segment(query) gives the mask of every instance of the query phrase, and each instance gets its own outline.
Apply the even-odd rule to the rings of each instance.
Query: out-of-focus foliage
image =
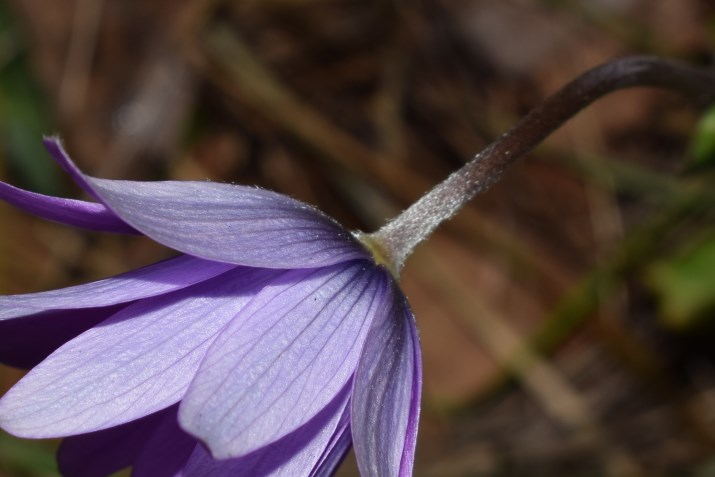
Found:
[[[689,169],[697,169],[715,166],[715,107],[710,107],[705,113],[698,123],[691,145],[691,152],[692,158],[686,166]]]
[[[37,138],[53,132],[52,114],[47,97],[39,86],[30,65],[28,40],[6,3],[0,2],[0,147],[11,167],[17,171],[17,176],[22,184],[36,191],[56,195],[60,190],[56,168],[47,162],[45,152]]]
[[[30,443],[18,441],[5,434],[0,434],[0,476],[7,475],[20,477],[29,476],[44,476],[55,475],[57,471],[54,453],[51,447],[46,443],[36,442]]]
[[[686,249],[669,259],[658,262],[648,271],[647,280],[659,298],[661,307],[661,317],[665,325],[675,330],[685,332],[700,332],[704,330],[715,331],[715,238],[711,233],[705,238],[689,243]]]

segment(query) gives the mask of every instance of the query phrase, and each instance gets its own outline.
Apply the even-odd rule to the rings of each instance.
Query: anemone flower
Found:
[[[0,297],[0,362],[32,369],[0,399],[0,428],[24,438],[65,438],[58,453],[60,469],[67,476],[100,477],[132,465],[134,476],[263,475],[331,475],[352,443],[362,476],[407,476],[412,472],[421,393],[421,355],[413,316],[389,269],[377,263],[373,253],[354,235],[311,206],[268,190],[211,182],[137,182],[99,179],[84,175],[70,160],[58,139],[49,137],[44,143],[51,155],[96,202],[47,197],[0,183],[0,199],[46,219],[90,230],[144,235],[182,254],[175,258],[105,280],[48,292]]]

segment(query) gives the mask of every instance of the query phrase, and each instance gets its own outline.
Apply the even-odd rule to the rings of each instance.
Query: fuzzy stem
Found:
[[[606,94],[625,88],[636,87],[653,87],[676,91],[690,97],[701,107],[715,100],[715,71],[695,68],[684,64],[646,56],[636,56],[611,61],[587,71],[555,93],[472,159],[378,231],[363,236],[363,240],[374,248],[378,248],[383,258],[397,274],[416,245],[425,239],[444,221],[450,218],[479,192],[483,192],[500,178],[505,169],[537,145],[550,134],[585,107]]]

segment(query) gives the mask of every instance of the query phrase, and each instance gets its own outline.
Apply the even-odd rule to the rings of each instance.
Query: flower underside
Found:
[[[30,438],[67,437],[58,457],[65,475],[106,475],[130,464],[135,475],[161,475],[155,456],[171,455],[164,468],[186,475],[331,475],[352,442],[362,475],[411,475],[417,427],[421,381],[420,353],[414,318],[393,278],[352,234],[312,207],[276,193],[254,188],[208,182],[138,182],[105,180],[86,176],[71,162],[57,139],[49,138],[45,144],[57,161],[96,202],[60,199],[27,192],[0,182],[0,198],[41,217],[65,224],[105,232],[143,234],[181,253],[178,257],[148,267],[94,283],[40,293],[0,297],[0,361],[33,369],[0,399],[0,427],[13,434]]]

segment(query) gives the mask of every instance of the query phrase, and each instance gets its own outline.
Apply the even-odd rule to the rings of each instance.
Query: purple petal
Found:
[[[34,366],[63,344],[122,309],[121,304],[177,290],[220,274],[236,266],[212,262],[187,256],[181,256],[108,279],[84,285],[40,293],[0,297],[0,362],[13,366],[29,368]]]
[[[355,238],[332,219],[311,206],[274,192],[239,185],[192,181],[140,182],[97,179],[84,175],[71,161],[55,137],[45,140],[46,147],[81,186],[89,191],[126,222],[156,241],[176,250],[202,258],[248,266],[275,268],[310,268],[330,265],[358,258],[368,258],[369,254]]]
[[[85,331],[108,318],[126,306],[126,303],[107,307],[72,310],[57,310],[45,312],[19,319],[0,321],[0,363],[10,366],[29,369],[37,365],[56,349]]]
[[[169,410],[164,410],[138,420],[105,430],[71,437],[64,440],[59,448],[57,456],[59,470],[64,477],[105,477],[131,465],[139,454],[157,425],[163,420]]]
[[[348,383],[334,399],[312,419],[291,433],[278,440],[243,457],[225,460],[216,460],[201,446],[197,446],[186,467],[183,477],[201,477],[206,476],[217,477],[256,476],[289,477],[304,475],[318,464],[322,455],[333,440],[333,436],[349,422],[349,395],[352,383]]]
[[[388,277],[383,272],[364,260],[315,270],[294,270],[264,288],[256,297],[219,336],[209,350],[180,407],[179,418],[182,427],[206,443],[214,456],[219,459],[242,456],[271,443],[300,427],[327,405],[345,384],[354,371],[372,318],[383,309]]]
[[[314,208],[285,196],[264,190],[230,184],[188,181],[144,182],[117,181],[87,178],[106,205],[125,221],[156,241],[176,250],[207,259],[250,266],[276,268],[310,268],[330,265],[358,258],[367,258],[367,253],[352,235],[335,222]]]
[[[197,441],[186,433],[179,427],[177,419],[178,406],[173,406],[157,427],[134,462],[132,472],[132,477],[178,477],[184,475],[182,471],[190,456],[198,445]]]
[[[71,226],[90,230],[116,233],[137,234],[136,230],[118,217],[104,205],[85,201],[47,196],[17,188],[6,183],[0,182],[0,199],[25,211],[48,220]]]
[[[176,403],[184,394],[206,351],[218,333],[275,272],[262,269],[246,269],[238,267],[220,276],[172,293],[139,301],[127,307],[106,321],[80,335],[60,348],[18,382],[0,401],[0,427],[17,436],[35,438],[64,436],[100,430],[136,419]]]
[[[0,321],[32,315],[48,310],[92,308],[118,304],[158,295],[180,289],[219,275],[235,267],[235,265],[208,261],[188,256],[180,256],[110,278],[77,286],[31,294],[0,296]]]
[[[99,199],[83,175],[74,164],[64,149],[61,139],[56,136],[48,136],[43,138],[43,143],[46,149],[57,163],[61,166],[64,171],[68,173],[77,185],[94,198]]]
[[[391,312],[380,317],[373,322],[355,377],[352,400],[351,423],[355,453],[361,475],[390,476],[411,476],[413,464],[419,414],[421,387],[421,357],[418,336],[413,316],[406,301],[399,290],[394,290],[395,296]]]
[[[329,477],[334,474],[346,456],[352,444],[350,428],[350,415],[349,410],[341,417],[341,421],[324,451],[311,473],[309,477]]]

